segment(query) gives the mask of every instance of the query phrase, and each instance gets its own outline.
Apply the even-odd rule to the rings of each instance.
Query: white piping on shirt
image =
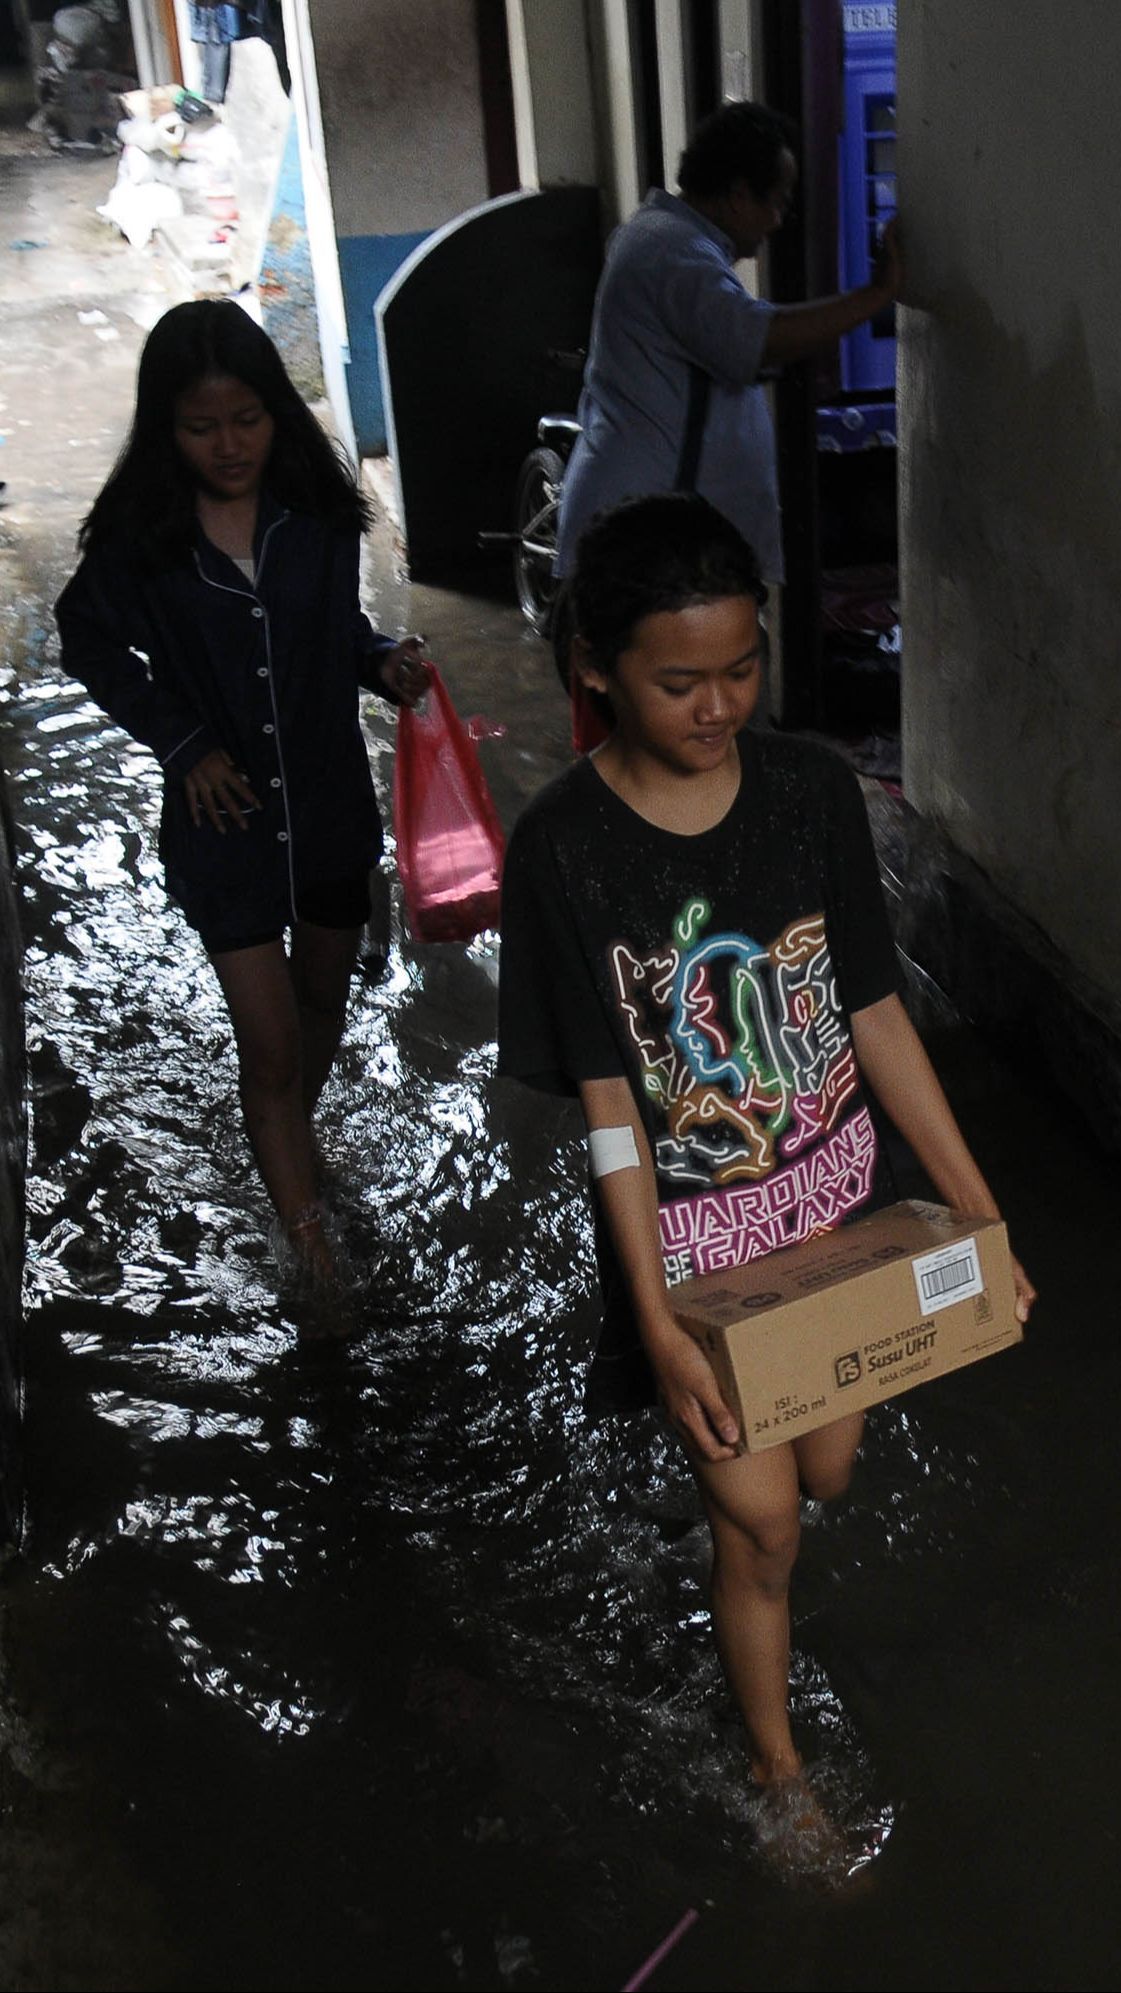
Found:
[[[262,612],[266,650],[267,673],[286,829],[287,859],[290,905],[293,921],[297,919],[292,828],[287,781],[282,748],[282,740],[273,673],[270,625],[268,611],[257,595],[256,589],[233,588],[214,580],[206,574],[197,547],[193,554],[201,577],[205,583],[220,590],[256,601]],[[274,530],[288,517],[286,512],[266,529],[255,573],[255,580],[261,575],[269,540]]]
[[[160,765],[165,768],[187,743],[204,730],[201,725],[193,730],[165,757],[161,760]]]

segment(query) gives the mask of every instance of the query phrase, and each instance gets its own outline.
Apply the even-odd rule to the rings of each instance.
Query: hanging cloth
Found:
[[[224,45],[261,34],[266,14],[266,0],[189,0],[188,9],[190,38],[195,43]]]

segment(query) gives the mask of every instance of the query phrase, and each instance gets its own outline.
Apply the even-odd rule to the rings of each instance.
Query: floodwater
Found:
[[[925,1861],[940,1813],[963,1843],[952,1956],[959,1956],[962,1884],[977,1888],[977,1799],[994,1835],[1023,1834],[994,1798],[1047,1775],[1056,1712],[1095,1692],[1093,1668],[1065,1623],[1088,1577],[1040,1463],[1054,1424],[1039,1377],[1018,1354],[900,1401],[877,1415],[852,1503],[808,1532],[796,1603],[795,1705],[801,1738],[866,1870],[856,1894],[796,1900],[778,1888],[759,1850],[735,1722],[713,1656],[704,1595],[704,1542],[689,1481],[655,1419],[589,1432],[581,1414],[581,1372],[595,1324],[580,1143],[572,1114],[493,1081],[495,946],[413,948],[397,937],[385,981],[357,989],[343,1057],[322,1115],[334,1210],[361,1283],[364,1334],[352,1349],[307,1355],[279,1301],[265,1205],[237,1125],[229,1035],[206,963],[163,894],[152,850],[158,781],[43,651],[27,658],[6,719],[10,775],[23,838],[34,1130],[28,1281],[31,1528],[25,1561],[11,1576],[10,1681],[31,1788],[43,1780],[73,1832],[94,1835],[100,1900],[48,1941],[63,1970],[31,1984],[553,1987],[618,1986],[688,1908],[702,1911],[675,1968],[728,1918],[763,1927],[722,1985],[1092,1984],[1043,1976],[1017,1933],[1015,1972],[956,1975],[899,1954],[848,1979],[805,1962],[807,1934],[869,1929],[878,1895],[890,1928]],[[1006,1668],[1042,1698],[1032,1726],[1006,1734]],[[998,1915],[971,1940],[995,1960],[1012,1937]],[[797,1932],[799,1965],[782,1976],[774,1933]],[[985,1837],[985,1891],[1009,1872]],[[373,721],[383,783],[390,736]],[[953,1752],[971,1807],[955,1807]]]
[[[266,1206],[237,1123],[229,1032],[206,961],[164,896],[152,847],[160,784],[147,756],[122,745],[84,693],[47,665],[28,671],[9,715],[10,773],[27,852],[23,877],[35,1108],[27,1292],[31,1313],[32,1619],[52,1626],[53,1667],[82,1678],[81,1749],[99,1756],[142,1870],[170,1853],[179,1902],[162,1910],[188,1965],[186,1980],[323,1984],[577,1984],[623,1968],[632,1949],[681,1890],[712,1893],[721,1866],[750,1860],[752,1814],[739,1741],[712,1653],[704,1599],[704,1539],[689,1481],[655,1419],[624,1432],[584,1429],[580,1378],[594,1323],[581,1145],[574,1115],[492,1081],[496,947],[394,949],[384,982],[357,990],[343,1057],[322,1114],[332,1205],[360,1286],[363,1336],[346,1351],[301,1350],[279,1293]],[[891,1818],[829,1677],[807,1652],[798,1661],[800,1716],[841,1802],[878,1845]],[[661,1816],[665,1823],[644,1876],[632,1824]],[[703,1821],[703,1871],[692,1874],[685,1850]],[[122,1718],[146,1740],[134,1757],[119,1729]]]
[[[4,754],[21,829],[33,1111],[27,1294],[29,1533],[3,1585],[0,1763],[3,1982],[21,1987],[604,1988],[622,1986],[690,1911],[698,1916],[647,1983],[661,1988],[1096,1987],[1117,1976],[1118,1513],[1115,1489],[1117,1171],[920,992],[933,1046],[1045,1299],[1026,1348],[914,1393],[875,1415],[851,1501],[807,1529],[795,1598],[796,1726],[860,1870],[785,1886],[768,1863],[707,1621],[703,1533],[689,1480],[655,1417],[592,1431],[582,1419],[582,1371],[596,1326],[581,1145],[573,1112],[493,1081],[495,945],[415,948],[397,932],[385,981],[357,986],[342,1058],[322,1110],[332,1204],[360,1283],[363,1334],[347,1349],[304,1351],[278,1292],[265,1203],[238,1127],[229,1036],[205,958],[164,897],[153,852],[158,778],[56,666],[46,608],[66,569],[66,533],[21,536],[16,522]],[[482,748],[505,817],[564,757],[564,716],[544,655],[505,608],[403,588],[384,534],[368,583],[382,623],[425,628],[460,704],[508,727]],[[384,795],[392,737],[375,715],[370,738]]]

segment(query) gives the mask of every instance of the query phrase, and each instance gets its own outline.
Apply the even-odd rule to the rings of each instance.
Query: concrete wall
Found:
[[[908,0],[899,9],[898,72],[901,191],[916,308],[903,314],[900,359],[905,784],[908,794],[1105,996],[1121,997],[1121,369],[1121,262],[1113,251],[1113,217],[1121,203],[1116,84],[1121,65],[1121,9],[1095,0],[997,0]]]
[[[487,197],[486,172],[472,0],[309,0],[336,225],[339,236],[426,232]]]
[[[348,381],[349,341],[321,115],[315,52],[306,0],[282,0],[288,60],[292,78],[292,105],[297,131],[305,219],[324,382],[338,436],[352,459],[358,452],[351,412]]]
[[[259,285],[264,327],[279,349],[288,372],[304,399],[320,401],[326,392],[321,352],[297,127],[294,117],[290,122],[260,267]]]
[[[325,176],[332,206],[347,335],[349,401],[359,450],[367,455],[385,448],[385,432],[373,308],[382,287],[428,232],[487,198],[488,188],[473,0],[299,0],[313,51]],[[313,177],[304,165],[311,226]]]
[[[596,183],[599,171],[589,60],[589,36],[584,0],[506,0],[507,29],[514,99],[519,173],[522,187],[533,188]]]

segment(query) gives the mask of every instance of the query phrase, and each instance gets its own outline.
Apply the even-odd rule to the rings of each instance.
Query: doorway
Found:
[[[776,421],[784,513],[785,552],[783,725],[821,730],[842,741],[857,767],[892,783],[899,779],[901,633],[898,609],[894,312],[888,312],[849,335],[814,363],[788,370],[776,388]],[[765,98],[796,121],[802,132],[801,196],[795,214],[770,246],[772,295],[779,303],[855,288],[870,276],[879,234],[896,205],[895,139],[894,5],[842,6],[839,0],[764,0]]]

